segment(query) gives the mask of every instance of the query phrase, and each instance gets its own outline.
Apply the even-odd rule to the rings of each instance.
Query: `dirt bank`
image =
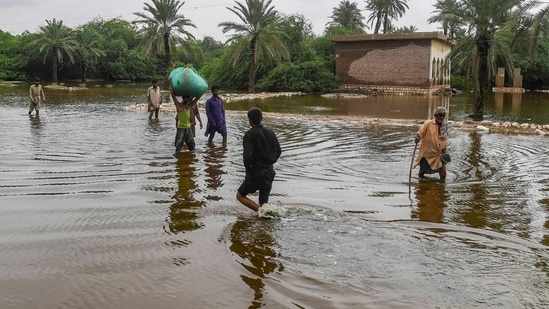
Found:
[[[455,129],[469,131],[480,131],[488,133],[507,134],[525,134],[545,136],[549,136],[549,124],[540,124],[509,122],[475,121],[449,121],[451,129]],[[397,119],[373,118],[362,116],[337,116],[315,115],[272,113],[265,113],[265,117],[270,117],[294,119],[304,119],[334,121],[341,121],[353,123],[361,123],[375,125],[410,126],[415,126],[419,128],[425,120],[409,119]],[[261,99],[270,97],[303,95],[303,93],[295,92],[285,92],[281,93],[238,94],[224,94],[223,97],[226,103],[233,101],[242,100]],[[160,111],[167,112],[175,112],[175,106],[170,102],[161,104]],[[147,103],[137,103],[134,105],[126,107],[131,110],[147,110]],[[228,114],[240,114],[245,115],[246,111],[227,111]],[[198,105],[203,105],[206,100],[201,100]]]

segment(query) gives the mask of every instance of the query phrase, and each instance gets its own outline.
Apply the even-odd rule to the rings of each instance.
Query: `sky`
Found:
[[[91,21],[95,18],[100,17],[106,20],[114,18],[120,18],[130,21],[136,20],[135,12],[144,12],[143,8],[145,2],[152,4],[152,1],[140,0],[0,0],[0,30],[18,35],[27,30],[32,33],[40,32],[39,27],[45,25],[47,20],[62,20],[63,24],[73,28]],[[217,26],[220,22],[231,21],[240,22],[235,14],[226,8],[235,6],[235,0],[185,0],[180,13],[197,26],[193,28],[186,29],[198,39],[202,39],[205,36],[210,36],[220,41],[224,41],[229,38]],[[313,32],[317,35],[321,35],[332,14],[333,8],[338,6],[341,0],[272,0],[271,4],[277,10],[285,14],[301,14],[313,25]],[[404,17],[395,23],[398,27],[414,25],[421,32],[441,31],[436,24],[428,24],[427,20],[431,14],[435,0],[408,0],[409,9]],[[365,7],[365,0],[352,0],[361,8]],[[365,22],[369,12],[363,11]],[[237,0],[243,4],[244,0]]]

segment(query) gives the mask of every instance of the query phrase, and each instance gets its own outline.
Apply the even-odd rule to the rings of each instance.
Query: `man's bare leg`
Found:
[[[249,208],[257,212],[260,206],[256,203],[250,199],[245,196],[241,195],[238,191],[236,197],[238,201],[239,201],[244,205]]]
[[[440,183],[445,183],[446,175],[447,174],[446,171],[446,165],[443,164],[441,171],[439,172],[440,178]]]

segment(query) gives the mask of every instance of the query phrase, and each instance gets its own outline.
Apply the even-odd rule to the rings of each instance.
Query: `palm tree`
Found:
[[[87,77],[87,71],[89,67],[94,67],[98,62],[101,57],[105,57],[106,53],[101,44],[101,35],[91,26],[85,26],[78,30],[76,36],[78,44],[77,51],[76,49],[77,57],[80,61],[81,71],[81,82],[85,84]]]
[[[366,0],[366,9],[371,12],[368,18],[368,22],[374,25],[374,34],[378,34],[383,25],[383,33],[387,33],[392,27],[392,20],[397,19],[403,17],[407,9],[409,8],[407,4],[407,0]]]
[[[286,36],[279,26],[283,19],[271,4],[272,0],[246,0],[245,4],[235,1],[236,5],[228,9],[239,17],[242,23],[230,22],[223,22],[219,23],[223,33],[234,31],[227,42],[233,41],[236,46],[230,59],[234,68],[247,56],[250,60],[249,71],[249,81],[248,92],[254,94],[257,63],[261,61],[269,65],[282,60],[290,58],[289,52],[280,37]]]
[[[407,26],[399,27],[397,28],[390,32],[395,33],[413,33],[418,31],[418,29],[416,26],[410,25],[411,26]]]
[[[549,34],[549,19],[548,21],[549,13],[549,5],[548,5],[538,11],[533,18],[532,23],[532,27],[530,50],[530,59],[533,60],[536,55],[536,51],[538,43],[538,40],[541,34]]]
[[[165,67],[165,71],[170,67],[171,59],[171,52],[178,43],[182,45],[183,50],[190,53],[192,46],[184,39],[195,39],[193,35],[185,29],[188,27],[196,27],[191,21],[178,12],[185,2],[180,2],[176,0],[151,0],[153,4],[144,3],[144,11],[150,13],[150,15],[140,12],[133,13],[139,18],[133,22],[136,24],[142,24],[143,28],[139,31],[143,34],[142,45],[143,49],[147,54],[154,53],[164,53]]]
[[[358,8],[358,3],[352,2],[346,0],[342,0],[339,4],[339,6],[333,8],[333,14],[329,17],[333,20],[326,25],[330,26],[341,26],[352,31],[353,32],[358,34],[365,33],[365,28],[367,28],[363,21],[364,17],[361,12]]]
[[[488,83],[490,74],[493,68],[492,64],[498,51],[506,59],[510,61],[510,57],[505,53],[505,49],[501,47],[495,39],[497,32],[524,15],[531,6],[527,5],[529,1],[519,0],[500,0],[496,1],[476,0],[461,0],[458,16],[468,27],[467,33],[472,40],[474,46],[468,45],[464,45],[460,48],[455,48],[455,53],[462,53],[470,55],[470,51],[474,50],[474,58],[473,74],[475,78],[475,97],[473,103],[473,113],[471,116],[476,119],[482,119],[484,113],[485,93]]]
[[[41,30],[40,37],[33,41],[32,44],[38,47],[39,52],[44,54],[44,62],[45,64],[48,57],[51,57],[53,63],[52,68],[52,77],[53,83],[58,83],[58,75],[57,77],[59,63],[63,63],[65,55],[69,58],[70,63],[74,63],[74,59],[73,54],[77,46],[77,42],[71,28],[63,25],[63,21],[57,21],[55,18],[51,21],[46,19],[46,26],[41,26],[40,29]]]
[[[453,39],[455,39],[458,30],[462,24],[462,22],[458,16],[460,7],[459,6],[458,0],[439,0],[434,4],[435,10],[431,13],[433,14],[428,20],[429,24],[436,23],[442,23],[442,29],[444,34]]]

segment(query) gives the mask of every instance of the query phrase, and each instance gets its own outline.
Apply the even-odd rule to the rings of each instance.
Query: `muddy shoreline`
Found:
[[[448,121],[451,129],[467,131],[476,131],[488,133],[507,134],[525,134],[532,135],[549,136],[549,124],[542,125],[529,123],[481,121],[463,120],[465,121]],[[265,117],[283,118],[290,119],[304,119],[324,121],[339,121],[372,125],[407,126],[415,126],[419,128],[425,120],[415,119],[403,119],[375,118],[360,116],[336,116],[300,114],[272,113],[265,113]],[[161,104],[160,109],[161,112],[171,112],[175,113],[175,106],[170,102]],[[127,109],[132,110],[139,110],[143,111],[147,109],[147,104],[143,103],[137,103],[134,105],[128,106]],[[236,111],[226,110],[227,114],[247,115],[245,111]],[[248,99],[243,97],[237,99]],[[200,102],[200,106],[205,102]]]

